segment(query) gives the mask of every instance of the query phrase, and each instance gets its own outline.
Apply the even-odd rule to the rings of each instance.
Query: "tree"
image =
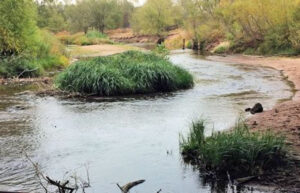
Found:
[[[65,13],[65,6],[60,1],[54,0],[43,0],[37,2],[38,14],[38,18],[37,23],[39,28],[45,28],[53,32],[58,32],[66,29],[67,25]]]
[[[120,1],[120,5],[122,16],[122,23],[120,27],[126,28],[130,26],[130,19],[134,9],[134,7],[132,3],[126,0],[122,0]]]
[[[134,30],[141,33],[148,34],[152,34],[161,37],[165,36],[168,28],[176,24],[176,19],[178,14],[179,13],[174,11],[174,6],[172,2],[172,0],[148,0],[142,7],[137,9],[135,12],[132,17],[131,23]]]
[[[121,14],[117,0],[89,0],[90,11],[91,15],[91,25],[98,30],[103,33],[105,29],[111,29],[120,26],[121,21]]]
[[[32,0],[1,0],[0,7],[0,55],[8,55],[17,54],[25,51],[33,53],[37,48],[35,47],[37,39],[37,35],[36,16],[36,12],[35,5]]]
[[[87,33],[89,26],[90,28],[92,23],[91,20],[92,20],[91,15],[90,5],[88,1],[80,1],[75,4],[68,6],[66,9],[67,18],[69,19],[70,27],[72,31],[84,31],[85,35]]]

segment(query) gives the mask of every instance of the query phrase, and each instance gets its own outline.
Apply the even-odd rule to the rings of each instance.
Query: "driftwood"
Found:
[[[121,186],[117,183],[117,185],[120,189],[122,192],[123,193],[128,193],[131,188],[133,188],[133,187],[145,182],[145,180],[140,180],[132,182],[125,184],[127,185]]]
[[[68,193],[66,192],[72,193],[75,189],[76,188],[67,187],[66,185],[70,182],[68,181],[67,181],[62,184],[61,185],[60,181],[55,181],[50,178],[47,175],[46,178],[49,184],[53,185],[57,187],[59,191],[59,193]]]

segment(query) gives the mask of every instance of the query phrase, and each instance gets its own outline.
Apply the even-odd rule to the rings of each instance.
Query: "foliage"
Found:
[[[37,36],[36,17],[36,12],[35,7],[32,0],[1,0],[0,7],[0,55],[8,55],[17,54],[25,51],[28,53],[35,54],[37,50],[36,45]]]
[[[209,137],[205,137],[204,130],[205,132],[205,123],[202,119],[193,123],[189,133],[187,137],[181,137],[180,144],[181,150],[183,155],[190,159],[195,159],[200,161],[202,168],[213,171],[220,174],[224,174],[228,171],[231,176],[238,177],[253,175],[259,175],[266,171],[279,167],[281,164],[285,162],[286,150],[283,136],[277,136],[270,131],[261,133],[259,132],[250,132],[247,126],[240,120],[230,132],[215,132]]]
[[[108,38],[108,36],[100,32],[96,31],[89,31],[85,34],[83,33],[79,33],[71,34],[68,32],[61,32],[56,34],[56,37],[63,43],[69,45],[87,45],[106,44],[113,44],[113,41]]]
[[[214,48],[213,47],[212,53],[220,54],[227,53],[229,51],[230,43],[228,42],[221,42],[221,43]]]
[[[0,58],[0,77],[8,78],[11,77],[21,77],[19,78],[26,77],[34,77],[40,75],[43,71],[43,69],[35,62],[37,61],[33,61],[31,57],[25,56],[7,56],[9,57]]]
[[[0,13],[1,11],[0,20],[0,64],[1,62],[0,73],[0,77],[16,77],[18,76],[23,77],[40,75],[45,69],[57,68],[66,65],[68,61],[63,47],[53,34],[49,33],[45,30],[41,30],[37,27],[36,20],[37,22],[36,13],[36,4],[34,4],[32,0],[2,0],[0,6]]]
[[[155,49],[153,51],[154,53],[164,58],[167,58],[168,53],[169,55],[169,50],[167,49],[163,43],[161,44],[156,45]]]
[[[189,88],[193,86],[193,78],[188,72],[179,67],[172,65],[169,61],[151,53],[148,54],[136,51],[129,51],[124,53],[115,55],[79,61],[73,64],[58,76],[56,83],[59,88],[65,90],[73,92],[77,92],[102,96],[122,95],[131,94],[140,94],[158,92],[165,92]]]
[[[84,0],[82,1],[76,1],[76,3],[65,6],[66,12],[67,21],[69,22],[70,29],[75,32],[83,31],[83,32],[87,33],[88,29],[91,28],[97,29],[99,32],[103,33],[107,29],[114,29],[120,27],[128,27],[128,21],[133,9],[133,4],[126,0]]]
[[[227,40],[231,41],[231,50],[238,52],[243,52],[252,48],[254,53],[261,54],[280,54],[284,53],[295,54],[299,53],[300,43],[300,27],[299,14],[300,0],[204,0],[182,0],[180,2],[183,8],[183,15],[182,19],[185,27],[192,35],[195,42],[203,42],[208,46],[221,40]]]
[[[174,5],[171,0],[148,0],[142,7],[137,9],[134,13],[131,20],[131,24],[134,30],[137,32],[145,34],[150,34],[157,35],[161,37],[165,36],[168,28],[176,24],[177,19],[179,15],[177,9],[179,7],[174,6]]]
[[[52,34],[45,30],[38,30],[37,33],[38,34],[35,46],[38,48],[36,52],[36,57],[31,54],[27,54],[26,52],[9,56],[4,56],[0,57],[0,77],[8,78],[13,77],[35,77],[43,74],[44,70],[49,70],[57,68],[65,67],[68,63],[68,59],[64,47],[56,37]]]
[[[37,23],[38,27],[47,29],[48,30],[55,33],[66,29],[68,28],[68,25],[66,21],[66,16],[64,4],[60,1],[56,0],[39,0],[41,1],[36,1],[36,2],[38,13]]]

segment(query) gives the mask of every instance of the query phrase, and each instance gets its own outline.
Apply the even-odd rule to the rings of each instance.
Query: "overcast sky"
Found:
[[[132,2],[133,2],[135,6],[139,6],[143,5],[146,1],[147,0],[128,0]]]

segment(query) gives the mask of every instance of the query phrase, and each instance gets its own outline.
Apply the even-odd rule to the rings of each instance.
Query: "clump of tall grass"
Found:
[[[123,53],[110,56],[82,60],[73,64],[57,77],[56,84],[60,89],[69,91],[102,96],[124,95],[131,94],[139,94],[174,91],[180,89],[186,89],[193,86],[193,76],[185,70],[172,64],[167,60],[153,53],[144,53],[137,51],[129,51]]]
[[[186,160],[195,161],[200,164],[201,169],[212,171],[218,174],[226,174],[228,171],[232,177],[242,177],[251,175],[255,176],[260,175],[281,165],[286,162],[286,149],[283,137],[275,135],[275,134],[269,131],[265,132],[250,132],[246,124],[241,121],[239,121],[231,131],[225,132],[216,132],[207,138],[204,134],[205,128],[205,122],[202,120],[198,120],[192,124],[189,134],[186,137],[180,136],[180,146],[182,154]]]

